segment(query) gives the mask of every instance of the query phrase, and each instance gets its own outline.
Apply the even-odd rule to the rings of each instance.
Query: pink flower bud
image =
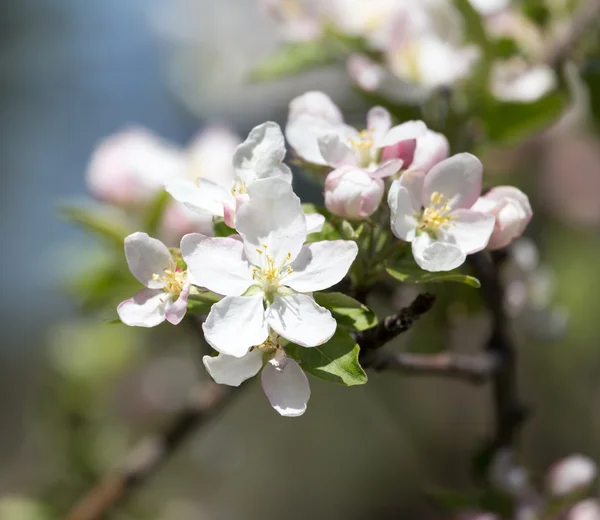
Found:
[[[382,149],[382,161],[397,158],[403,160],[403,168],[409,170],[418,171],[426,173],[435,165],[445,159],[449,156],[449,144],[447,138],[442,134],[427,129],[425,134],[415,139],[404,140]]]
[[[547,486],[552,495],[559,496],[567,495],[573,492],[583,490],[589,486],[595,478],[597,473],[597,467],[594,461],[587,457],[580,455],[572,455],[557,462],[550,468],[547,478]]]
[[[376,211],[383,197],[384,191],[384,182],[378,178],[374,178],[367,172],[359,168],[351,166],[343,166],[329,173],[325,182],[325,204],[328,210],[334,214],[347,219],[364,219]]]
[[[494,230],[491,237],[487,248],[493,250],[504,248],[521,236],[532,217],[532,210],[527,196],[517,188],[509,186],[499,186],[491,190],[479,199],[472,208],[475,211],[493,215],[496,219]]]
[[[566,520],[600,520],[600,502],[595,499],[588,499],[580,502],[573,506],[566,516]]]

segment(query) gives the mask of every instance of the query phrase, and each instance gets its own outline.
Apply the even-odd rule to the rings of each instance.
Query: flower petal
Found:
[[[233,196],[223,187],[208,180],[202,179],[198,179],[197,184],[187,180],[181,179],[175,179],[165,183],[165,189],[174,199],[183,204],[189,209],[200,214],[223,217],[223,204],[227,204],[234,205]]]
[[[165,309],[165,317],[170,324],[176,325],[180,323],[184,317],[187,311],[188,299],[191,287],[191,284],[187,282],[184,286],[177,300],[173,302],[167,302]]]
[[[284,284],[299,292],[308,292],[324,290],[338,283],[347,273],[358,252],[358,248],[355,242],[343,240],[324,241],[308,244],[304,246],[297,257],[291,265],[293,272],[285,278]]]
[[[381,143],[391,127],[391,116],[387,109],[380,106],[377,106],[370,109],[367,115],[367,129],[372,133],[375,144]]]
[[[202,358],[204,366],[214,381],[219,384],[223,384],[236,387],[246,380],[256,375],[261,369],[263,362],[263,352],[259,349],[253,349],[242,357],[237,357],[226,355],[221,353],[215,357],[206,355]]]
[[[354,151],[346,144],[341,139],[339,135],[335,134],[329,134],[318,138],[318,142],[320,153],[327,164],[333,167],[337,167],[345,165],[350,165],[354,166],[358,164],[358,160]]]
[[[309,91],[302,95],[295,98],[290,102],[289,106],[288,123],[295,121],[300,116],[308,115],[320,119],[333,125],[339,125],[344,123],[343,116],[340,110],[331,99],[331,98],[321,91]]]
[[[322,344],[329,340],[333,335],[337,326],[336,321],[328,310],[318,305],[311,296],[303,294],[295,294],[283,296],[276,294],[273,303],[267,310],[267,320],[271,328],[281,336],[301,346],[310,347]]]
[[[262,256],[257,250],[266,248],[266,254],[270,255],[278,266],[282,264],[288,254],[293,258],[297,256],[306,238],[307,233],[306,218],[302,210],[300,200],[293,191],[290,184],[278,178],[273,178],[255,181],[249,188],[249,201],[239,209],[237,219],[237,230],[243,238],[246,256],[254,265],[262,265]]]
[[[263,389],[271,405],[277,412],[283,416],[294,417],[302,415],[307,410],[307,403],[310,397],[310,388],[307,377],[296,361],[290,358],[286,358],[285,366],[276,366],[270,363],[266,364],[261,374],[261,381]]]
[[[414,203],[408,190],[402,186],[399,180],[395,180],[390,189],[388,195],[388,201],[391,211],[391,229],[395,236],[401,239],[409,242],[414,239],[417,225],[417,221],[415,217]]]
[[[494,216],[469,210],[455,210],[450,215],[452,218],[452,226],[444,232],[450,239],[454,243],[467,255],[483,250],[487,245],[494,228],[495,220]]]
[[[279,177],[291,184],[292,178],[292,173],[289,167],[282,162],[286,154],[285,143],[282,131],[277,123],[271,122],[266,122],[252,129],[244,142],[237,147],[233,157],[233,164],[238,174],[243,178],[252,180],[269,177]]]
[[[449,271],[458,267],[464,263],[466,256],[457,245],[451,243],[434,240],[428,233],[422,232],[412,242],[412,250],[416,263],[423,269],[430,272]]]
[[[432,194],[438,193],[447,198],[451,209],[470,208],[477,200],[481,192],[483,166],[476,157],[468,153],[460,153],[438,163],[426,174],[423,187],[423,206],[429,206]]]
[[[253,284],[251,267],[244,253],[243,243],[238,239],[231,237],[216,238],[208,237],[198,234],[188,234],[181,239],[181,253],[197,285],[207,288],[219,294],[230,296],[240,296]]]
[[[424,135],[427,129],[426,124],[422,121],[417,120],[415,121],[408,121],[390,129],[379,144],[380,147],[389,146],[405,140],[418,138]]]
[[[306,215],[307,234],[316,233],[321,231],[325,222],[325,217],[318,213],[307,213]]]
[[[447,158],[449,154],[449,143],[447,139],[443,134],[428,130],[423,136],[417,139],[413,159],[408,170],[417,170],[415,171],[426,173],[436,164]]]
[[[164,269],[168,267],[172,258],[171,254],[166,246],[160,241],[151,237],[146,233],[136,232],[126,237],[124,241],[125,254],[128,266],[132,274],[143,284],[147,287],[155,289],[163,288],[164,283],[160,280],[153,280],[153,274],[162,275]]]
[[[162,290],[145,288],[138,292],[134,297],[124,301],[117,307],[117,312],[121,321],[125,324],[130,326],[153,327],[162,323],[165,319],[165,301],[169,296]]]
[[[232,163],[232,158],[237,147],[241,142],[241,138],[226,127],[208,125],[192,140],[187,148],[188,155],[192,170],[191,178],[197,173],[196,177],[201,177],[229,189],[235,178],[235,172]]]
[[[218,352],[235,357],[242,357],[246,355],[250,347],[262,344],[268,337],[268,329],[265,319],[265,314],[263,304],[263,294],[253,296],[228,296],[213,305],[209,314],[202,328],[204,332],[206,341]]]
[[[397,173],[401,169],[403,165],[403,161],[400,159],[392,159],[379,164],[373,171],[369,171],[369,175],[373,178],[383,178],[388,177]]]

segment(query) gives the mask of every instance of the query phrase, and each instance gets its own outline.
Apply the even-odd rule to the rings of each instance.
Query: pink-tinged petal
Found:
[[[426,134],[417,140],[412,162],[409,167],[410,170],[415,170],[421,172],[426,173],[436,164],[447,158],[449,154],[449,143],[447,139],[443,134],[427,130]]]
[[[216,383],[237,387],[246,380],[256,375],[262,367],[263,361],[263,352],[259,349],[253,349],[242,357],[229,356],[221,353],[217,357],[207,356],[203,356],[203,363],[208,373]]]
[[[246,355],[251,347],[262,344],[268,338],[268,329],[265,319],[265,313],[263,305],[263,294],[253,296],[229,296],[212,305],[211,310],[202,328],[204,332],[206,341],[218,352],[235,357],[242,357]]]
[[[586,456],[578,454],[574,454],[560,460],[552,465],[547,475],[547,480],[546,485],[551,494],[555,496],[568,496],[575,492],[580,492],[584,491],[593,483],[597,476],[598,470],[596,463],[590,458]]]
[[[326,179],[324,196],[327,209],[334,214],[347,219],[356,220],[364,219],[376,211],[383,197],[384,191],[384,184],[381,179],[375,178],[362,169],[350,166],[343,166],[329,173]]]
[[[183,319],[187,311],[188,299],[191,287],[190,283],[184,284],[184,286],[177,300],[167,302],[165,309],[165,316],[168,322],[174,325],[179,324]]]
[[[295,98],[290,102],[289,106],[288,123],[292,122],[300,116],[309,115],[315,118],[320,119],[333,125],[338,125],[345,124],[342,113],[329,96],[320,91],[309,91],[302,95]]]
[[[165,303],[169,297],[164,291],[155,289],[141,289],[134,297],[124,301],[117,307],[117,312],[122,322],[128,326],[153,327],[162,323],[165,319]]]
[[[447,199],[450,209],[470,208],[477,200],[481,192],[483,167],[479,159],[468,153],[460,153],[438,163],[426,174],[423,189],[423,205],[428,206],[434,193],[440,194]]]
[[[229,189],[235,178],[235,171],[233,167],[232,160],[235,150],[242,140],[237,135],[227,128],[218,126],[210,126],[205,128],[192,140],[187,149],[191,172],[188,176],[194,178],[203,178]]]
[[[336,167],[347,165],[355,166],[359,163],[354,150],[341,140],[340,136],[333,134],[329,134],[318,139],[319,149],[323,158],[329,166]]]
[[[302,346],[308,347],[317,346],[326,342],[333,336],[337,325],[336,321],[328,310],[318,305],[311,296],[303,294],[295,294],[283,296],[276,294],[273,303],[268,307],[266,315],[269,326],[280,335],[290,341]]]
[[[369,175],[373,178],[385,178],[391,176],[395,174],[401,169],[403,165],[403,161],[399,159],[391,159],[377,166],[374,170],[369,172]]]
[[[155,274],[162,276],[164,269],[169,267],[172,257],[167,247],[160,241],[151,237],[146,233],[136,232],[126,237],[124,241],[125,256],[131,273],[143,284],[147,287],[155,289],[163,288],[164,283],[160,280],[153,280]]]
[[[306,215],[307,234],[316,233],[321,231],[325,222],[325,218],[323,215],[316,213],[307,213]]]
[[[292,173],[289,167],[282,162],[286,154],[284,136],[278,124],[273,122],[266,122],[252,129],[245,141],[237,147],[233,157],[233,164],[239,176],[245,178],[258,179],[270,177],[278,177],[291,184],[292,178]]]
[[[425,174],[419,171],[413,170],[408,170],[402,174],[399,180],[399,185],[407,189],[411,197],[411,199],[415,212],[420,212],[423,207],[421,201],[423,197],[423,189]]]
[[[417,139],[405,139],[407,140],[400,141],[392,145],[387,146],[382,149],[381,160],[384,161],[388,161],[394,159],[402,160],[404,168],[408,168],[412,164],[417,144]]]
[[[208,237],[198,234],[190,234],[183,237],[181,241],[181,253],[197,285],[204,287],[219,294],[230,296],[240,296],[253,284],[252,269],[244,253],[244,247],[239,238],[229,237],[218,238]]]
[[[377,106],[370,109],[367,115],[367,129],[372,133],[375,144],[382,142],[384,138],[387,134],[391,127],[391,115],[384,107]]]
[[[600,500],[593,498],[588,498],[578,502],[570,509],[565,517],[565,520],[600,520]]]
[[[161,188],[166,179],[184,176],[186,171],[186,163],[184,155],[178,148],[142,128],[131,128],[109,137],[99,144],[92,156],[86,172],[87,183],[91,192],[97,198],[118,205],[136,205],[148,202]]]
[[[358,252],[358,247],[354,241],[336,240],[334,241],[325,241],[308,244],[303,247],[300,253],[291,265],[293,272],[286,277],[284,283],[296,291],[303,293],[324,290],[338,283],[347,273]]]
[[[278,178],[272,178],[255,181],[249,188],[249,201],[239,209],[237,219],[237,230],[243,238],[246,256],[254,265],[261,266],[266,254],[270,255],[277,265],[281,265],[288,255],[292,259],[297,256],[306,238],[307,232],[306,219],[301,207],[301,201],[293,191],[290,184]],[[264,253],[259,253],[259,249]]]
[[[429,234],[422,232],[412,241],[412,250],[413,256],[417,264],[423,269],[430,272],[449,271],[458,267],[464,263],[466,256],[458,246],[454,244],[433,239]]]
[[[378,143],[380,147],[384,147],[394,145],[402,141],[416,139],[424,135],[427,130],[425,122],[416,120],[418,121],[409,121],[396,126],[390,129],[380,143]]]
[[[271,363],[266,364],[261,374],[261,381],[263,389],[272,407],[282,416],[295,417],[302,415],[307,410],[307,403],[310,397],[310,389],[307,377],[296,361],[290,358],[286,358],[285,364],[276,366]]]
[[[408,190],[397,180],[391,185],[388,195],[388,201],[391,211],[391,229],[395,236],[401,239],[409,242],[413,240],[415,236],[417,225],[417,221],[415,217],[414,203]]]
[[[451,227],[447,228],[444,232],[451,242],[455,243],[466,255],[471,254],[483,250],[488,244],[491,235],[494,229],[495,219],[493,215],[489,215],[470,210],[455,210],[449,215],[452,219]]]
[[[348,59],[346,63],[346,69],[351,79],[362,89],[368,92],[376,91],[380,86],[386,75],[383,67],[366,56],[361,54],[352,54]]]
[[[191,181],[182,179],[177,179],[169,181],[165,185],[165,189],[174,199],[183,204],[191,210],[200,214],[223,217],[223,204],[233,204],[233,195],[223,187],[208,180],[202,179],[198,179],[196,184]]]
[[[213,217],[208,215],[201,215],[191,210],[182,204],[174,201],[165,208],[161,222],[158,235],[162,238],[165,244],[169,246],[178,246],[182,236],[186,234],[196,232],[208,235],[213,235]]]
[[[236,216],[236,212],[235,208],[227,204],[223,204],[224,221],[227,226],[233,229],[235,229]]]

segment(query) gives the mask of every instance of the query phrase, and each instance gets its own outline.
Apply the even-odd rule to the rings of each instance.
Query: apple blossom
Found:
[[[492,189],[477,200],[472,209],[495,217],[495,226],[487,247],[492,250],[504,248],[521,236],[532,216],[532,210],[527,196],[517,188],[509,186],[500,186]]]
[[[411,121],[392,127],[390,114],[384,107],[374,107],[367,114],[367,129],[360,132],[345,123],[339,109],[327,95],[318,91],[311,91],[292,100],[290,104],[286,135],[288,141],[297,154],[307,162],[335,167],[348,166],[360,167],[381,177],[395,174],[402,166],[402,160],[392,159],[381,163],[380,154],[382,148],[396,144],[402,141],[415,139],[426,133],[426,125],[421,121]]]
[[[317,242],[303,245],[307,234],[306,218],[302,210],[299,198],[294,194],[289,183],[279,178],[255,180],[248,188],[249,200],[238,210],[237,229],[242,237],[211,238],[198,234],[185,235],[181,244],[182,255],[197,283],[225,297],[213,306],[203,326],[206,339],[211,346],[221,353],[238,357],[244,356],[251,347],[262,344],[267,338],[269,328],[288,340],[303,346],[316,346],[328,341],[336,330],[336,322],[328,310],[318,305],[309,293],[328,288],[344,278],[358,251],[355,242],[342,240]]]
[[[310,389],[307,377],[296,361],[287,356],[281,345],[281,338],[272,331],[262,344],[253,347],[241,358],[220,353],[217,357],[203,356],[203,362],[208,372],[216,383],[237,387],[244,381],[256,375],[261,371],[261,380],[263,389],[273,408],[282,415],[291,417],[300,416],[305,412],[310,395]]]
[[[343,166],[327,174],[325,182],[325,191],[324,195],[325,205],[330,212],[338,216],[349,219],[364,219],[376,211],[384,195],[384,183],[381,178],[376,177],[361,169],[353,166]]]
[[[391,225],[393,233],[399,238],[412,243],[412,251],[417,264],[423,269],[429,271],[449,271],[463,264],[467,255],[485,249],[494,227],[494,216],[474,211],[470,209],[477,200],[481,192],[482,172],[481,162],[471,154],[461,153],[439,162],[425,175],[408,171],[391,185],[388,195],[388,201],[391,211]]]
[[[443,134],[427,129],[425,133],[414,140],[403,141],[390,146],[385,147],[382,151],[382,160],[386,161],[393,158],[400,158],[403,162],[403,168],[408,171],[415,172],[427,173],[434,165],[447,158],[449,154],[449,143],[447,139]]]
[[[247,139],[235,149],[233,156],[233,166],[235,170],[235,176],[220,184],[200,178],[196,184],[190,181],[176,180],[166,183],[165,188],[173,197],[190,209],[201,214],[224,217],[227,224],[233,227],[237,210],[247,199],[248,190],[252,183],[258,179],[273,177],[280,178],[290,184],[292,180],[292,173],[288,166],[282,162],[286,153],[283,135],[279,126],[273,122],[266,122],[252,129]]]
[[[272,17],[279,25],[280,31],[284,39],[291,42],[298,42],[315,40],[321,35],[322,27],[316,12],[316,2],[310,2],[299,0],[259,0],[259,7]]]
[[[550,492],[556,496],[563,496],[574,492],[583,490],[590,486],[596,477],[597,473],[597,467],[594,461],[588,457],[581,455],[572,455],[557,462],[550,468],[547,478],[547,485]]]
[[[162,323],[165,319],[175,325],[181,322],[186,313],[190,287],[187,272],[181,270],[167,247],[157,239],[149,237],[146,233],[136,232],[125,238],[125,254],[130,271],[146,288],[138,292],[133,298],[123,301],[117,308],[118,315],[123,323],[131,326],[152,327]]]
[[[531,103],[537,100],[555,88],[557,84],[556,74],[552,68],[544,64],[531,66],[521,59],[512,59],[504,61],[498,61],[493,64],[491,75],[491,92],[498,100],[509,102]]]
[[[574,505],[567,513],[564,520],[600,520],[600,500],[590,498],[581,501]]]

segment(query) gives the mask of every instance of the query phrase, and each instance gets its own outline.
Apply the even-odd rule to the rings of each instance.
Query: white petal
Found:
[[[407,189],[401,185],[399,179],[391,185],[388,195],[388,201],[391,211],[391,228],[394,235],[401,239],[409,242],[414,239],[417,225],[417,221],[415,217],[414,203]]]
[[[318,213],[307,213],[306,215],[307,234],[316,233],[321,231],[325,222],[325,217]]]
[[[399,180],[399,185],[407,189],[411,197],[411,199],[415,212],[422,210],[423,186],[424,184],[425,174],[419,171],[413,170],[408,170],[402,174]]]
[[[214,381],[219,384],[223,384],[236,387],[246,380],[256,375],[261,369],[263,362],[263,352],[259,349],[254,349],[242,357],[229,356],[221,353],[215,357],[206,355],[202,357],[204,366]]]
[[[130,326],[153,327],[161,323],[165,320],[165,302],[168,296],[163,290],[151,289],[142,289],[133,298],[123,301],[117,308],[117,312],[121,321],[125,324]]]
[[[165,317],[170,324],[177,325],[182,321],[186,313],[187,309],[189,293],[192,285],[188,282],[183,288],[176,301],[172,302],[170,300],[166,302],[165,309]]]
[[[235,172],[232,163],[232,157],[241,140],[236,134],[226,127],[214,126],[207,126],[192,140],[187,149],[188,156],[191,164],[192,172],[190,177],[201,177],[229,189],[235,178]]]
[[[336,321],[328,310],[316,304],[312,297],[304,294],[295,294],[286,296],[276,295],[273,304],[267,308],[267,319],[271,328],[280,335],[290,341],[306,347],[316,346],[324,343],[332,337],[337,325]]]
[[[428,206],[433,193],[438,193],[447,198],[452,209],[469,208],[476,202],[481,192],[483,166],[476,157],[468,153],[460,153],[438,163],[426,174],[423,189],[423,205]]]
[[[147,233],[137,232],[126,237],[124,241],[125,254],[130,271],[139,281],[147,287],[157,289],[163,287],[163,282],[159,280],[153,280],[153,274],[162,275],[164,269],[168,267],[172,258],[171,254],[166,246],[160,241],[154,238],[149,237]]]
[[[445,234],[450,237],[450,241],[454,242],[466,255],[483,250],[487,245],[494,228],[495,220],[494,216],[469,210],[456,210],[449,215],[452,217],[452,226],[445,231]]]
[[[233,196],[223,187],[208,180],[202,179],[198,179],[197,183],[182,179],[176,179],[165,183],[165,189],[174,199],[183,204],[189,209],[199,214],[217,216],[223,217],[223,204],[232,204]]]
[[[252,129],[247,139],[238,146],[233,157],[233,163],[239,175],[245,178],[249,176],[253,178],[280,177],[291,184],[292,174],[288,166],[282,162],[286,154],[285,144],[283,134],[278,124],[271,122],[266,122]]]
[[[300,253],[291,265],[293,272],[286,277],[284,284],[299,292],[310,292],[323,290],[332,286],[339,282],[347,273],[358,252],[358,248],[355,242],[343,240],[324,241],[308,244],[303,247]]]
[[[329,134],[318,138],[319,149],[323,158],[327,164],[333,167],[338,167],[344,165],[358,165],[358,160],[354,151],[346,143],[342,141],[339,135],[335,134]]]
[[[372,133],[375,143],[381,143],[391,127],[391,117],[389,112],[384,107],[377,106],[370,109],[367,115],[367,129]]]
[[[457,245],[432,239],[427,233],[421,233],[412,241],[412,251],[416,262],[422,269],[433,272],[444,271],[449,271],[458,267],[464,263],[466,256]]]
[[[300,200],[293,191],[290,184],[280,179],[273,178],[255,181],[249,188],[249,201],[239,209],[237,217],[237,230],[243,238],[246,256],[254,265],[261,265],[262,255],[258,253],[257,249],[263,249],[267,246],[266,253],[272,257],[277,265],[281,264],[289,253],[292,259],[297,256],[306,238],[307,233],[306,218],[302,210]]]
[[[403,165],[403,161],[400,159],[391,159],[377,166],[373,171],[369,171],[369,175],[374,178],[383,178],[388,177],[397,173],[401,169]]]
[[[277,412],[283,416],[295,417],[303,414],[306,410],[308,401],[310,397],[310,389],[307,377],[296,361],[287,357],[284,368],[276,367],[270,363],[266,364],[261,374],[261,380],[263,389],[271,405]]]
[[[224,354],[239,357],[245,356],[250,347],[262,344],[268,338],[268,328],[265,321],[265,314],[263,306],[263,294],[253,296],[228,296],[213,305],[209,314],[203,326],[206,341],[216,350]]]
[[[419,172],[426,173],[436,164],[447,158],[449,154],[449,143],[447,139],[443,134],[427,130],[426,134],[416,140],[417,144],[414,153],[413,160],[410,166],[409,170],[415,170]]]
[[[401,141],[418,138],[424,135],[427,129],[426,124],[422,121],[408,121],[390,129],[379,144],[381,147],[393,145]]]
[[[238,239],[232,237],[216,238],[208,237],[198,234],[188,234],[181,239],[181,253],[197,285],[207,288],[219,294],[230,296],[238,296],[242,294],[253,284],[251,267],[244,253],[243,243]]]
[[[341,112],[329,96],[320,91],[309,91],[302,95],[295,98],[290,102],[289,106],[288,123],[294,121],[299,117],[305,115],[309,115],[334,125],[339,125],[344,123],[343,116]]]

